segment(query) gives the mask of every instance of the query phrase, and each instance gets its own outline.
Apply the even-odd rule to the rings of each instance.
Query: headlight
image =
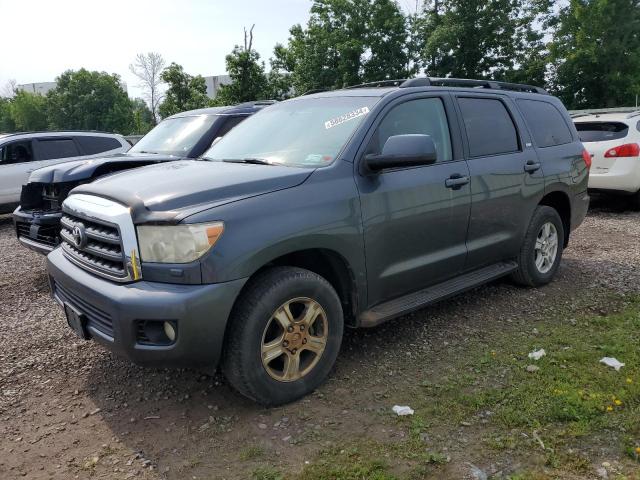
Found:
[[[214,223],[167,226],[141,226],[137,227],[141,260],[145,262],[170,263],[187,263],[196,260],[206,253],[217,242],[223,231],[225,225],[221,222]]]

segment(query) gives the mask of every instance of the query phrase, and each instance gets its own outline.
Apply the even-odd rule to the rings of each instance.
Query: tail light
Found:
[[[629,143],[631,144],[626,144],[612,148],[606,151],[605,158],[631,157],[636,157],[640,156],[640,145],[636,143]]]
[[[591,168],[592,160],[591,154],[585,149],[583,149],[582,156],[585,164],[588,170]]]

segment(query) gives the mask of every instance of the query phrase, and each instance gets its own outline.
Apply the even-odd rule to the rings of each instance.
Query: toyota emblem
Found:
[[[77,224],[72,231],[72,235],[76,248],[81,249],[86,245],[86,240],[85,227],[81,224]]]

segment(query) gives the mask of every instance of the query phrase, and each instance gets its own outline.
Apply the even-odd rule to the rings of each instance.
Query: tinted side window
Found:
[[[39,160],[45,160],[79,156],[80,154],[73,140],[71,139],[39,139],[38,144]]]
[[[33,160],[32,143],[28,141],[18,141],[9,143],[0,148],[0,166],[5,165],[29,162]]]
[[[396,106],[389,111],[378,127],[367,148],[367,154],[380,154],[385,143],[390,136],[405,134],[423,134],[431,136],[436,146],[438,161],[448,161],[452,159],[451,139],[443,102],[440,98],[426,98],[408,101]]]
[[[519,142],[516,128],[510,115],[505,106],[500,100],[483,98],[458,98],[469,143],[470,155],[474,157],[493,155],[514,152],[519,150]]]
[[[538,147],[547,147],[569,143],[573,140],[571,132],[567,124],[562,115],[555,106],[547,102],[532,100],[517,100],[518,104],[526,121],[530,128],[535,142]]]
[[[92,155],[119,148],[122,146],[120,142],[114,138],[109,137],[91,136],[79,136],[74,138],[80,145],[85,155]]]

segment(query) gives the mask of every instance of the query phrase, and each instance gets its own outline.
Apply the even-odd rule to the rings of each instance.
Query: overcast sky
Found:
[[[15,79],[18,84],[51,81],[64,70],[83,68],[119,74],[126,83],[130,96],[140,96],[136,78],[127,70],[138,52],[155,51],[163,55],[168,64],[173,61],[182,65],[188,73],[206,76],[223,74],[225,70],[224,58],[235,45],[243,42],[243,26],[249,28],[255,23],[254,46],[268,65],[275,43],[287,41],[289,28],[296,23],[307,23],[311,0],[112,0],[108,1],[84,0],[0,0],[0,17],[3,21],[0,36],[0,90],[9,79]]]

